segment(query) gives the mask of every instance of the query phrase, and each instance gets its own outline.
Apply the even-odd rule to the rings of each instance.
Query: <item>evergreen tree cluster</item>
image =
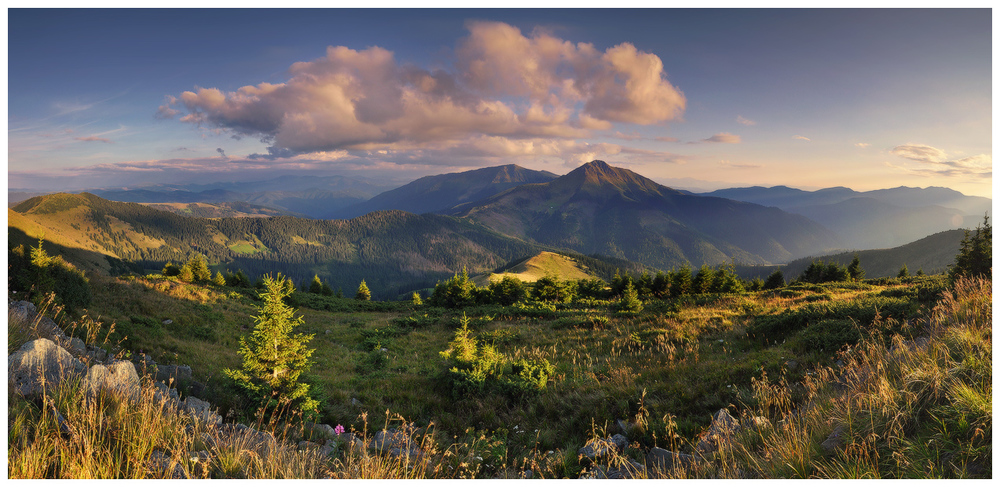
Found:
[[[52,293],[56,300],[70,310],[74,310],[88,306],[92,299],[92,293],[88,281],[83,272],[68,263],[60,256],[48,255],[43,246],[43,241],[40,237],[37,246],[26,250],[23,244],[8,250],[9,290],[22,295],[39,305]]]
[[[962,277],[992,277],[992,232],[988,214],[986,215],[982,224],[978,225],[974,234],[967,230],[961,243],[960,250],[950,271],[950,277],[953,282]]]

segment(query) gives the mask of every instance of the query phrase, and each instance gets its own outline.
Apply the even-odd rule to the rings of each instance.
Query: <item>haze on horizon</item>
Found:
[[[450,10],[8,9],[8,188],[48,191],[169,183],[265,180],[282,174],[360,176],[403,183],[421,176],[507,164],[562,174],[598,158],[672,186],[708,189],[737,186],[848,187],[860,191],[901,186],[945,186],[970,195],[992,197],[992,18],[990,9],[596,10]]]

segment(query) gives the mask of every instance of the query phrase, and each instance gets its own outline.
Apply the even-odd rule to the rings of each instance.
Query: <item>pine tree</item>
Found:
[[[367,301],[371,300],[371,293],[364,280],[362,280],[358,288],[355,298],[356,300]]]
[[[904,263],[900,269],[897,275],[898,279],[899,278],[909,277],[909,274],[908,269],[905,263]]]
[[[250,337],[241,337],[239,354],[243,359],[242,369],[225,369],[224,373],[235,381],[242,388],[258,398],[267,401],[267,408],[272,409],[287,401],[295,409],[303,411],[314,411],[319,403],[309,396],[309,385],[299,382],[299,377],[311,366],[310,357],[314,351],[306,346],[313,336],[293,332],[295,328],[303,324],[303,318],[294,316],[295,310],[285,304],[283,299],[289,295],[285,279],[279,274],[276,279],[266,275],[262,280],[264,289],[258,294],[264,303],[257,307],[256,325]]]
[[[631,282],[628,282],[622,294],[622,297],[619,303],[619,310],[625,312],[640,312],[643,308],[641,300],[639,300],[637,291],[634,287]]]
[[[961,243],[960,249],[950,272],[950,277],[953,282],[961,277],[992,277],[992,232],[988,215],[986,215],[982,224],[976,227],[974,234],[966,231]]]
[[[318,275],[314,275],[314,277],[309,285],[308,290],[310,293],[317,294],[322,294],[323,284]]]
[[[860,259],[858,254],[855,254],[853,259],[847,270],[850,278],[853,281],[859,281],[864,278],[865,272],[860,266]]]
[[[769,275],[763,286],[763,289],[768,290],[781,288],[785,286],[785,282],[782,271],[779,268]]]
[[[220,286],[225,286],[226,284],[226,280],[221,271],[217,271],[217,272],[213,280],[213,284]]]

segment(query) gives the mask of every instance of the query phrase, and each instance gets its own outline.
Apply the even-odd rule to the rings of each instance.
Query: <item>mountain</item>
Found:
[[[960,211],[939,206],[911,207],[898,206],[881,200],[869,197],[856,197],[833,204],[799,207],[788,210],[803,215],[822,224],[835,232],[853,249],[875,249],[892,247],[911,242],[944,229],[955,229],[963,226],[965,219]]]
[[[901,187],[863,192],[859,192],[843,187],[828,188],[810,192],[783,186],[769,187],[754,187],[719,190],[704,194],[777,207],[789,212],[804,215],[836,232],[849,248],[867,249],[899,246],[928,235],[947,230],[975,226],[987,212],[991,212],[992,199],[967,195],[947,188],[935,187],[921,188]]]
[[[457,208],[453,214],[504,234],[545,245],[564,248],[587,254],[596,253],[638,262],[660,269],[667,269],[690,263],[696,266],[705,263],[712,265],[730,261],[761,264],[786,261],[823,250],[840,247],[839,240],[831,231],[802,216],[789,214],[779,209],[721,198],[689,195],[658,184],[631,171],[610,166],[602,161],[593,161],[549,182],[522,185],[498,194],[482,202]]]
[[[340,176],[314,177],[298,176],[282,176],[271,180],[247,182],[219,182],[207,184],[163,185],[134,189],[106,190],[93,190],[94,194],[115,201],[145,203],[204,203],[213,204],[243,202],[270,208],[289,214],[304,215],[312,218],[323,219],[337,217],[341,209],[366,200],[393,186],[365,179]]]
[[[419,214],[424,213],[441,213],[461,204],[483,200],[508,189],[525,184],[546,182],[558,177],[554,174],[546,171],[535,171],[515,165],[506,165],[461,172],[423,177],[401,187],[376,195],[369,200],[346,208],[339,213],[343,217],[355,217],[372,211],[397,209]]]
[[[430,287],[466,267],[472,273],[485,272],[524,256],[537,254],[546,247],[520,241],[452,217],[431,214],[417,215],[400,211],[380,211],[350,220],[315,220],[291,217],[206,219],[187,217],[137,204],[110,201],[88,193],[70,194],[62,193],[31,198],[9,210],[8,245],[34,245],[40,235],[57,246],[67,259],[87,270],[112,273],[128,269],[158,272],[167,261],[184,262],[195,253],[202,253],[216,269],[242,269],[251,276],[280,272],[299,282],[318,274],[333,287],[352,291],[364,278],[376,298],[395,297],[408,290]]]

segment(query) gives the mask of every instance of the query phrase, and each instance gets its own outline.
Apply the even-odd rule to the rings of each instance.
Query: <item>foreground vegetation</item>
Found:
[[[165,413],[149,382],[136,404],[109,393],[87,402],[78,384],[65,384],[36,400],[8,393],[10,478],[159,477],[181,468],[188,477],[235,478],[519,478],[530,470],[535,478],[577,477],[599,469],[577,450],[617,432],[628,436],[628,446],[600,463],[605,467],[647,463],[645,453],[655,446],[691,456],[692,461],[666,470],[634,470],[632,476],[719,478],[992,478],[992,296],[981,230],[963,248],[951,275],[797,283],[772,289],[656,295],[641,294],[623,277],[611,284],[625,286],[619,296],[576,291],[569,299],[557,280],[544,281],[508,304],[497,299],[506,294],[476,287],[462,274],[443,284],[428,301],[382,302],[295,291],[279,278],[259,290],[159,276],[116,278],[89,275],[90,307],[58,314],[69,334],[110,349],[124,359],[144,352],[162,363],[188,363],[203,386],[199,395],[212,401],[227,419],[251,424],[281,440],[249,456],[237,441],[211,440],[220,433],[181,413]],[[294,323],[298,337],[309,337],[312,366],[298,378],[319,408],[288,416],[261,395],[247,394],[248,381],[231,371],[249,370],[241,346],[270,312]],[[419,458],[376,455],[339,437],[329,456],[293,446],[314,434],[302,420],[340,425],[366,439],[382,428],[410,429],[419,442]],[[736,434],[714,439],[714,451],[699,448],[720,409],[726,409],[744,425]],[[38,325],[10,316],[8,352],[39,334]],[[166,470],[149,467],[152,455],[169,459]],[[210,459],[194,460],[190,452],[211,451]]]

